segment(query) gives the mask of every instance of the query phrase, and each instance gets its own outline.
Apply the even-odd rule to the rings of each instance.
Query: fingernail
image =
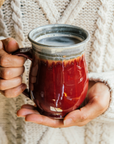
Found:
[[[17,117],[26,117],[23,115],[18,115],[17,113]]]
[[[72,119],[70,118],[65,120],[64,121],[64,125],[70,125],[72,123]]]
[[[19,117],[26,117],[22,115],[19,115],[19,111],[21,110],[18,110],[16,114],[18,118]]]

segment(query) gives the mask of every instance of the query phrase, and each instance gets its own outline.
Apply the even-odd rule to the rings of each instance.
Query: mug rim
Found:
[[[78,53],[85,50],[85,49],[84,45],[89,41],[90,37],[90,35],[88,31],[80,27],[72,25],[64,24],[48,24],[50,25],[45,25],[38,27],[35,28],[30,31],[28,35],[28,38],[32,44],[35,50],[40,51],[46,51],[46,53],[59,53],[65,50],[69,50],[74,51],[74,48],[77,52]],[[42,33],[43,29],[44,31],[49,30],[55,29],[53,28],[57,29],[56,28],[60,29],[59,28],[63,29],[62,28],[66,29],[65,30],[66,32],[68,28],[72,30],[72,29],[76,30],[80,33],[80,37],[78,36],[76,36],[80,38],[81,38],[81,34],[84,34],[85,35],[84,39],[80,42],[76,44],[65,46],[53,46],[39,43],[35,41],[36,40],[32,38],[34,37],[38,34],[41,33],[42,35],[44,35],[46,34]],[[74,35],[76,33],[75,31]],[[69,34],[70,36],[70,31]],[[42,36],[40,35],[38,35],[40,36]],[[73,34],[72,35],[73,37]]]
[[[48,24],[50,25],[45,25],[38,27],[35,28],[30,31],[28,35],[28,39],[33,43],[43,46],[45,46],[48,47],[46,46],[53,47],[72,47],[78,45],[80,45],[89,41],[90,37],[90,35],[88,31],[83,28],[77,26],[65,24]],[[51,28],[52,27],[58,27],[59,28],[64,27],[68,28],[66,27],[71,28],[73,28],[78,29],[84,32],[87,36],[87,38],[84,38],[86,39],[77,44],[75,44],[71,46],[54,46],[43,44],[37,42],[31,38],[32,36],[32,34],[33,36],[35,32],[41,29]]]

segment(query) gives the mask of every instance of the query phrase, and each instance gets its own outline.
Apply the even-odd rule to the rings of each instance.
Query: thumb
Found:
[[[75,110],[69,113],[64,119],[64,126],[72,126],[76,125],[78,126],[87,124],[89,121],[93,119],[99,115],[100,115],[99,108],[96,102],[94,101],[95,100],[91,101],[85,106],[78,110]]]
[[[8,38],[4,40],[2,40],[4,47],[5,51],[9,53],[11,53],[15,51],[19,48],[18,44],[14,38]]]

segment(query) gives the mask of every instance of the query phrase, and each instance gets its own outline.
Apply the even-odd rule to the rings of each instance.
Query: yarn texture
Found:
[[[0,9],[0,39],[11,37],[15,38],[19,44],[20,47],[30,46],[30,43],[27,37],[27,35],[33,28],[49,24],[70,24],[74,25],[79,26],[89,31],[90,35],[90,40],[86,46],[85,54],[88,68],[89,75],[89,80],[106,83],[105,84],[109,87],[111,95],[110,99],[110,103],[109,107],[106,112],[101,115],[84,126],[80,127],[75,126],[67,128],[52,128],[45,126],[37,124],[27,122],[22,118],[18,118],[16,114],[17,110],[25,103],[33,104],[33,102],[27,98],[22,94],[16,98],[7,99],[0,93],[0,144],[114,144],[114,135],[113,137],[114,129],[114,0],[4,0],[0,0],[0,6],[3,5]],[[28,78],[30,65],[30,61],[28,59],[25,64],[26,69],[23,78],[24,82],[28,85]]]

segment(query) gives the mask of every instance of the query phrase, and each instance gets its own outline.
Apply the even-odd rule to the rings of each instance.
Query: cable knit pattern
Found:
[[[26,133],[25,137],[26,139],[26,144],[33,144],[31,143],[37,144],[38,143],[39,144],[41,140],[44,136],[48,128],[48,127],[36,124],[32,123],[26,123],[25,127]],[[30,135],[30,137],[27,136]]]
[[[48,1],[50,0],[46,0],[47,3],[52,13],[56,20],[56,21],[60,18],[60,14],[56,8],[53,2],[53,0]]]
[[[37,0],[38,3],[46,15],[50,22],[51,23],[53,24],[56,23],[56,19],[55,18],[50,10],[50,8],[49,8],[47,3],[46,0],[42,1],[43,0]]]
[[[80,11],[81,9],[85,4],[87,0],[83,0],[79,1],[77,5],[74,9],[70,15],[68,19],[65,23],[70,24],[72,24],[77,15]]]
[[[109,140],[109,128],[106,124],[102,123],[104,124],[101,124],[101,128],[102,132],[101,135],[101,139],[100,144],[109,144],[110,143]]]
[[[70,15],[72,11],[78,3],[79,0],[71,0],[70,4],[68,6],[64,12],[62,17],[59,19],[57,23],[66,23],[66,22]]]
[[[67,128],[52,128],[28,122],[25,122],[24,118],[18,118],[16,115],[17,110],[25,103],[34,104],[32,101],[27,98],[22,94],[16,98],[10,99],[6,98],[0,94],[0,135],[3,131],[3,136],[5,142],[1,142],[3,139],[0,137],[0,143],[7,144],[71,144],[114,144],[114,140],[113,136],[110,140],[110,135],[111,131],[114,132],[114,68],[113,64],[114,60],[113,52],[114,46],[113,42],[114,40],[114,16],[113,18],[114,10],[114,1],[112,0],[74,0],[10,0],[5,0],[4,4],[1,8],[0,13],[0,36],[8,36],[16,38],[20,46],[30,46],[30,41],[26,38],[29,31],[36,27],[43,25],[55,23],[65,23],[80,26],[88,30],[91,36],[90,40],[86,47],[86,58],[88,66],[90,80],[99,81],[105,83],[109,87],[111,95],[109,107],[106,112],[90,122],[86,126],[80,127],[75,126]],[[29,77],[28,79],[29,73],[30,62],[29,60],[25,63],[26,67],[26,71],[23,76],[24,78],[24,82],[28,85]],[[109,124],[111,125],[109,130]]]
[[[65,143],[63,144],[68,144],[67,138],[66,140],[65,138],[62,134],[61,130],[57,128],[58,129],[51,128],[47,130],[42,138],[39,142],[39,144],[43,144],[41,143],[46,144],[44,143],[50,144],[54,144],[56,140],[57,144]]]
[[[93,51],[91,55],[92,62],[90,64],[90,68],[89,68],[91,72],[99,72],[101,71],[102,57],[103,59],[104,47],[103,48],[104,44],[103,41],[104,43],[103,37],[104,39],[104,34],[106,22],[107,17],[106,16],[107,12],[106,14],[107,10],[108,2],[107,0],[101,0],[101,6],[98,12],[99,16],[99,17],[96,24],[97,24],[97,28],[98,27],[95,33],[96,40],[95,41],[93,45]]]
[[[8,140],[6,135],[3,129],[2,128],[1,126],[0,128],[0,144],[8,144]]]
[[[16,141],[17,137],[17,135],[16,128],[17,130],[16,119],[17,119],[16,112],[16,104],[15,106],[16,99],[11,99],[7,100],[7,104],[6,102],[7,105],[6,106],[8,107],[7,112],[6,112],[8,117],[7,122],[7,128],[8,138],[10,142],[10,143],[15,144],[17,144],[17,139]]]
[[[109,131],[109,127],[105,124],[104,123],[102,124],[98,122],[97,123],[91,122],[85,126],[85,144],[109,144],[110,143],[109,138],[109,132],[108,134]],[[99,133],[99,135],[96,134]]]
[[[16,139],[17,135],[16,128],[16,119],[17,117],[15,113],[16,106],[15,105],[15,98],[14,100],[10,99],[9,100],[3,96],[1,94],[0,97],[0,108],[1,106],[0,111],[0,126],[4,127],[3,128],[3,131],[0,127],[0,136],[2,136],[2,138],[0,138],[0,144],[2,144],[3,141],[3,144],[9,144],[9,143],[13,144],[17,144],[17,140]],[[7,136],[5,134],[6,132]]]
[[[7,37],[8,36],[7,31],[7,27],[5,25],[2,11],[0,8],[0,34],[2,34],[2,36]]]
[[[106,48],[106,53],[104,61],[103,70],[105,71],[109,71],[109,68],[110,70],[112,66],[113,67],[112,65],[114,64],[112,60],[112,58],[114,55],[114,21],[111,26],[111,30],[109,31],[111,31],[108,44]]]
[[[16,142],[17,140],[17,144],[21,143],[21,144],[25,143],[26,139],[26,129],[25,131],[26,124],[24,119],[20,118],[19,119],[16,115],[16,125],[17,125],[16,129],[17,127],[16,131],[17,135],[16,140],[17,138]],[[15,114],[17,111],[18,110],[19,110],[22,105],[26,103],[27,103],[27,99],[25,99],[25,96],[21,95],[16,98],[15,106],[16,104],[16,109]],[[24,133],[24,135],[21,134]]]
[[[61,15],[62,17],[62,15],[66,9],[69,4],[71,0],[61,0],[63,1],[59,0],[53,0],[53,2],[58,11]]]
[[[1,135],[0,140],[0,144],[2,144],[3,141],[5,143],[3,144],[8,144],[7,128],[6,123],[7,125],[7,105],[6,98],[0,94],[0,137]]]
[[[23,27],[21,19],[21,15],[20,11],[19,7],[20,9],[20,0],[14,0],[12,1],[11,2],[11,7],[13,10],[12,19],[13,19],[15,23],[14,22],[14,27],[16,34],[16,39],[21,47],[22,46],[23,46],[24,37],[23,32]]]
[[[65,138],[67,143],[70,144],[83,144],[84,136],[85,136],[84,133],[84,127],[82,128],[83,127],[78,127],[74,126],[72,127],[62,129],[64,128],[62,128],[60,129],[62,133],[61,133],[64,137]],[[80,134],[82,138],[80,140]],[[71,138],[72,136],[72,140]]]
[[[96,136],[97,126],[96,128],[97,124],[98,123],[94,124],[93,122],[89,122],[91,123],[87,124],[87,126],[85,126],[85,144],[96,144],[96,139],[95,134]]]

